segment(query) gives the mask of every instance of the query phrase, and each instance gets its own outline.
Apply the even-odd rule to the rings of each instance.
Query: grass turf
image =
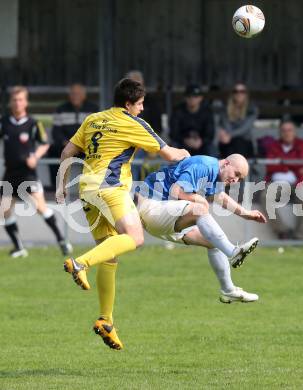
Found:
[[[208,264],[205,251],[195,248],[179,248],[169,252],[161,247],[146,247],[136,252],[125,255],[119,267],[115,317],[120,336],[125,345],[125,351],[112,351],[90,330],[98,312],[93,270],[89,275],[94,289],[84,293],[73,284],[70,277],[62,271],[62,261],[56,249],[32,249],[28,259],[10,260],[4,251],[0,251],[1,266],[0,323],[0,390],[87,389],[197,389],[216,388],[220,389],[303,388],[302,325],[303,321],[302,270],[302,249],[287,249],[284,254],[278,254],[276,249],[258,249],[243,267],[233,272],[235,282],[249,291],[259,293],[261,298],[258,303],[225,305],[218,302],[218,285]]]

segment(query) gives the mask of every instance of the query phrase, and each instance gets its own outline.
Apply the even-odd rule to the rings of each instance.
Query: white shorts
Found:
[[[175,224],[179,217],[185,215],[186,206],[190,204],[190,201],[180,200],[176,200],[158,201],[150,199],[145,199],[138,206],[138,210],[145,230],[152,235],[165,240],[176,242],[182,242],[183,244],[182,238],[191,228],[186,229],[179,233],[175,233]]]

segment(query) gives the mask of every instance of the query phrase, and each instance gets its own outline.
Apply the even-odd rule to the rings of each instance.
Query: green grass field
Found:
[[[62,271],[62,261],[56,249],[34,249],[28,259],[10,260],[4,251],[0,252],[1,271],[0,372],[0,390],[87,389],[240,389],[303,389],[303,361],[302,334],[303,313],[302,274],[303,258],[301,249],[287,249],[284,254],[278,254],[276,249],[258,249],[242,268],[233,272],[235,282],[249,291],[259,293],[261,298],[258,303],[225,305],[218,302],[218,285],[208,264],[205,251],[194,248],[179,248],[169,252],[161,247],[146,247],[123,257],[118,273],[118,286],[115,319],[126,350],[113,352],[91,331],[92,325],[98,314],[97,296],[94,282],[94,271],[89,275],[94,288],[88,292],[82,291],[75,286],[68,275]]]

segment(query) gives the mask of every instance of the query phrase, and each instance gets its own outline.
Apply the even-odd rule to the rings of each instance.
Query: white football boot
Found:
[[[28,253],[26,249],[22,248],[23,249],[14,249],[9,252],[11,253],[9,253],[12,258],[17,258],[21,257],[24,258],[28,256]]]
[[[232,256],[229,260],[231,265],[235,268],[240,267],[243,263],[247,255],[251,253],[256,247],[258,244],[258,238],[254,238],[249,241],[243,244],[238,246],[235,255]]]
[[[64,241],[59,241],[58,243],[60,248],[63,255],[64,256],[66,256],[72,254],[73,250],[73,248],[72,244],[68,242],[63,240]]]
[[[244,303],[253,302],[257,301],[260,297],[256,294],[245,292],[242,288],[238,287],[234,287],[236,288],[232,291],[227,293],[221,290],[221,294],[219,298],[220,302],[225,303],[241,302]]]

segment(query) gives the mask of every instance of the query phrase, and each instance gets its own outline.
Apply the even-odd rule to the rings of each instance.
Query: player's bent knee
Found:
[[[198,216],[204,215],[209,213],[209,205],[207,201],[203,203],[194,203],[192,210],[192,215],[200,217]]]

